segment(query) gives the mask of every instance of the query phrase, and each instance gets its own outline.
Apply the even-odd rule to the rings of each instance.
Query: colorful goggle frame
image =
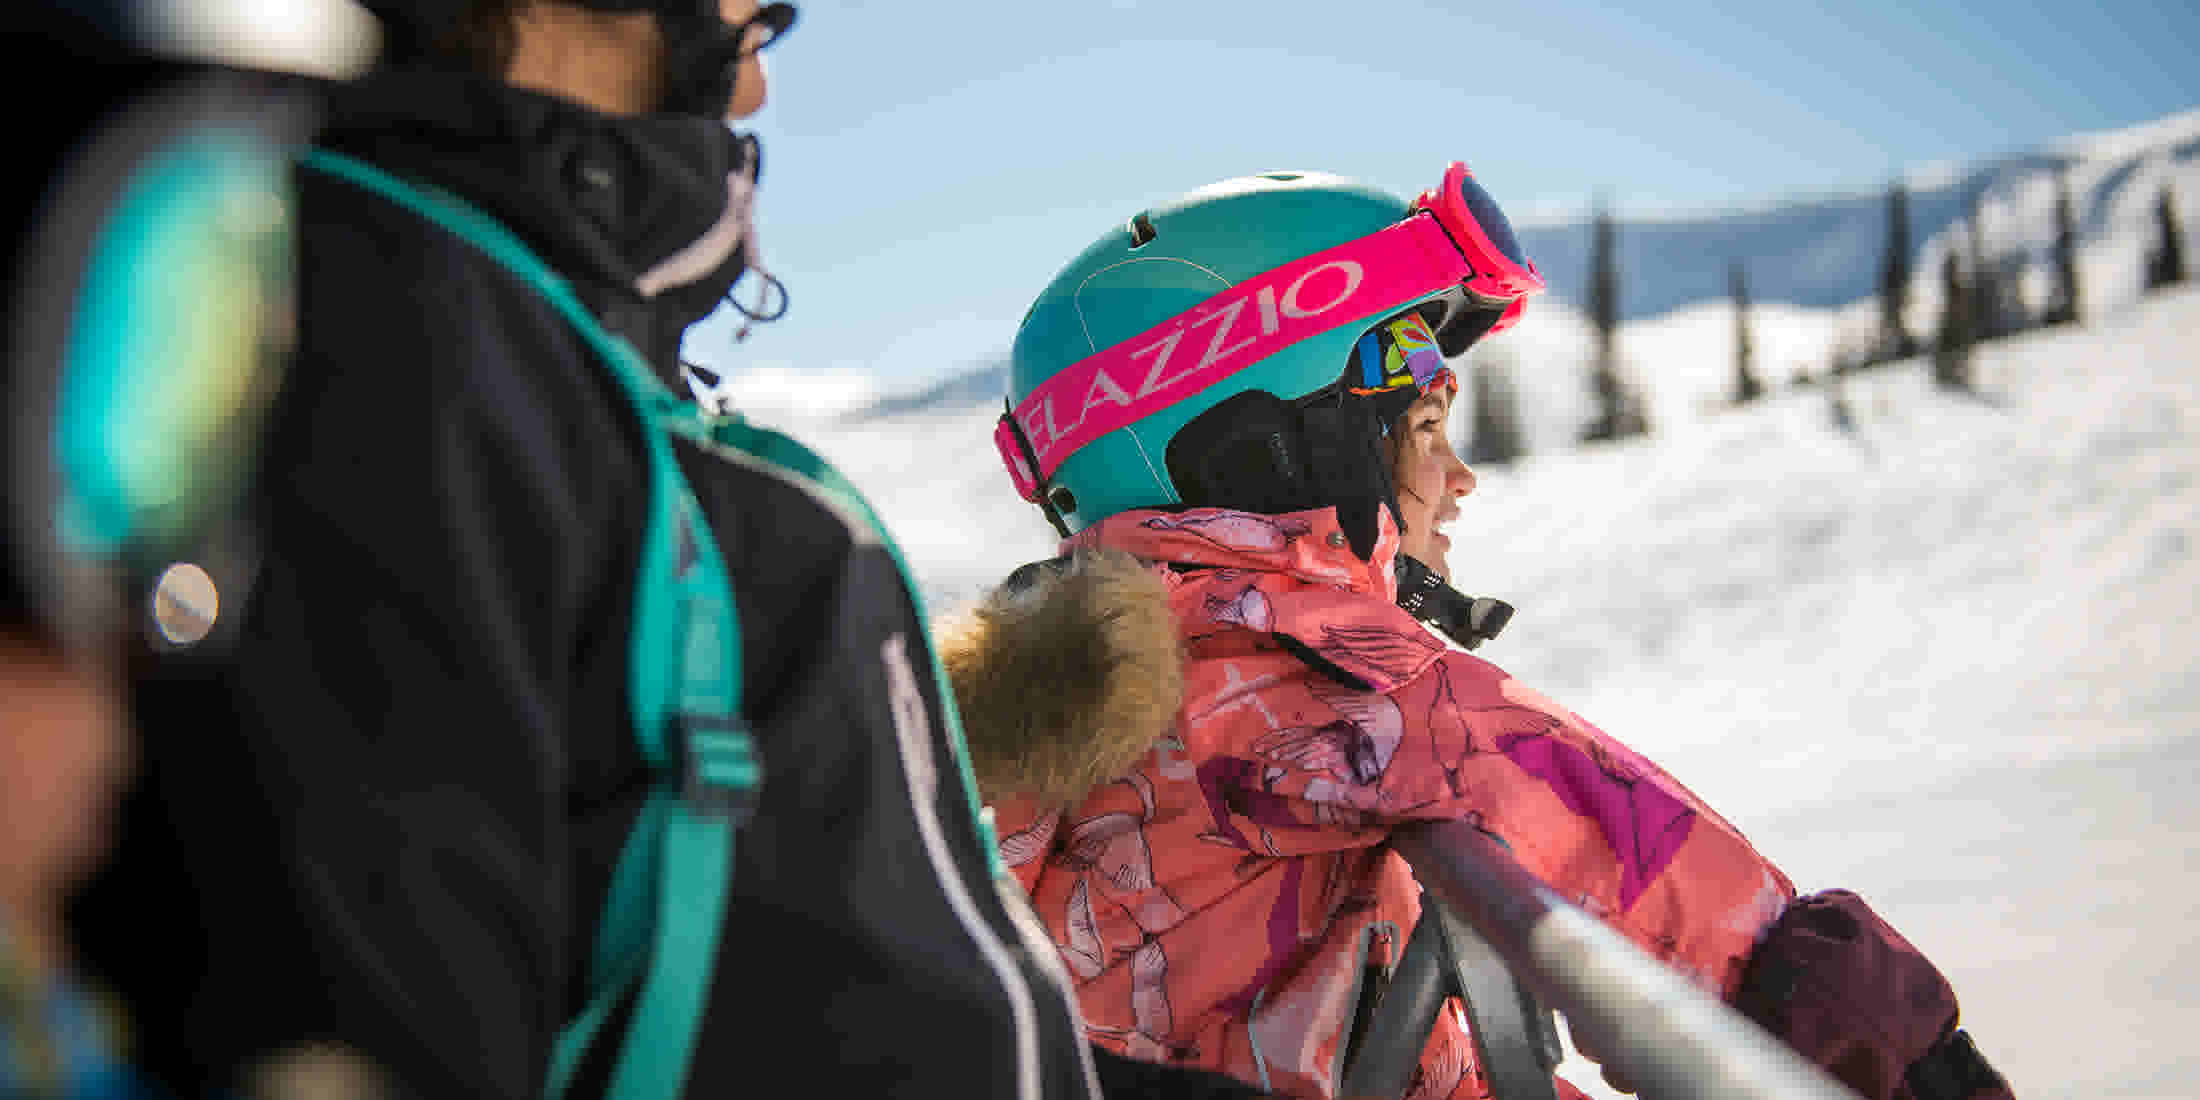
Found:
[[[1456,377],[1444,359],[1436,337],[1419,313],[1409,313],[1369,329],[1356,344],[1343,381],[1350,392],[1363,396],[1410,390],[1416,396],[1444,383],[1456,387]]]
[[[1460,162],[1452,162],[1439,189],[1423,193],[1401,222],[1254,276],[1139,334],[1081,359],[1045,381],[999,420],[994,440],[1020,496],[1045,506],[1041,491],[1063,461],[1085,445],[1192,395],[1275,352],[1393,305],[1455,288],[1481,306],[1506,308],[1493,333],[1514,323],[1527,296],[1544,290],[1544,280],[1523,253],[1500,208]]]

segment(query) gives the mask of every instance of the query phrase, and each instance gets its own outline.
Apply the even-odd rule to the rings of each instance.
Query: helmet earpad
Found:
[[[1363,560],[1371,558],[1379,532],[1380,508],[1397,506],[1381,441],[1383,421],[1373,400],[1333,390],[1312,401],[1290,402],[1264,391],[1248,390],[1226,399],[1182,427],[1167,444],[1164,460],[1184,506],[1217,507],[1263,514],[1276,514],[1328,507],[1337,508],[1340,525],[1355,553]]]

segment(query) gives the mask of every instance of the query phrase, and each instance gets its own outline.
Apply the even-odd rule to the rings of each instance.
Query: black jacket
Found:
[[[649,780],[627,715],[628,623],[647,483],[637,431],[614,381],[571,327],[499,266],[414,214],[332,178],[302,172],[298,350],[266,442],[257,565],[241,628],[222,654],[177,654],[149,665],[138,689],[146,762],[111,868],[78,907],[87,961],[132,1007],[144,1065],[186,1094],[231,1081],[255,1057],[307,1040],[341,1040],[380,1063],[412,1097],[536,1097],[554,1033],[582,1003],[583,972],[609,875]],[[783,1081],[841,1096],[1086,1096],[1092,1074],[1052,949],[999,891],[947,734],[924,625],[885,546],[796,481],[681,446],[680,456],[732,574],[744,639],[745,705],[766,769],[757,816],[741,831],[716,983],[687,1092],[722,1097]],[[390,72],[338,91],[322,144],[464,197],[516,230],[675,385],[680,333],[716,305],[740,265],[732,253],[705,257],[700,276],[645,298],[636,278],[686,249],[708,249],[748,147],[707,119],[607,118],[553,99],[453,74]],[[940,794],[920,812],[897,745],[889,666],[897,646],[914,665]],[[941,823],[928,846],[919,812]]]

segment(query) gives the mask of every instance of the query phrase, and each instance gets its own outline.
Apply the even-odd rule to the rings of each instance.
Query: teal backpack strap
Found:
[[[612,371],[642,424],[652,487],[634,603],[629,665],[632,723],[639,746],[659,780],[645,803],[614,872],[589,967],[590,1003],[556,1038],[545,1086],[546,1100],[559,1100],[615,1008],[638,981],[641,989],[606,1092],[612,1100],[673,1100],[684,1085],[712,980],[732,871],[735,832],[752,811],[762,772],[753,741],[740,719],[742,643],[731,583],[713,536],[673,454],[668,432],[708,437],[704,414],[662,385],[631,345],[603,328],[566,283],[504,226],[456,196],[402,180],[356,158],[314,149],[304,163],[411,210],[473,245],[529,285],[579,332]]]

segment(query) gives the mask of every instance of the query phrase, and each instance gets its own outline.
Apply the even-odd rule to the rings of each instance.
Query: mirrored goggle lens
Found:
[[[1508,220],[1494,198],[1470,175],[1463,175],[1461,181],[1461,195],[1469,212],[1492,243],[1505,258],[1520,267],[1525,268],[1530,264]]]

